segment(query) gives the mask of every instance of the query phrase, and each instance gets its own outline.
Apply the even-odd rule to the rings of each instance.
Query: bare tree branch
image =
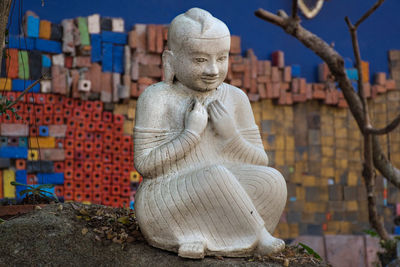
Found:
[[[349,108],[355,119],[361,131],[364,129],[364,116],[362,103],[351,84],[345,72],[343,59],[331,46],[314,34],[302,27],[299,23],[288,17],[283,15],[278,16],[263,9],[258,9],[255,13],[256,16],[280,27],[289,34],[293,36],[297,39],[304,45],[318,55],[321,59],[325,61],[336,80],[343,93],[345,98],[349,105]],[[375,167],[394,185],[400,189],[400,171],[392,165],[390,161],[388,161],[382,151],[377,138],[375,136],[372,138],[373,146],[373,156]]]
[[[372,9],[370,9],[355,23],[354,27],[357,29],[361,23],[365,20],[374,12],[375,12],[376,9],[380,7],[379,6],[386,0],[379,0],[374,4],[375,5],[370,8]]]

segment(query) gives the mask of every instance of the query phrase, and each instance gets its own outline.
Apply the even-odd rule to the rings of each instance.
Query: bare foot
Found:
[[[204,258],[204,254],[205,247],[203,242],[188,242],[190,243],[185,243],[180,246],[179,249],[178,254],[180,257],[196,259],[200,259]]]
[[[262,231],[257,249],[256,248],[255,254],[258,255],[262,256],[271,254],[283,250],[285,247],[285,242],[282,240],[274,237],[264,228]]]

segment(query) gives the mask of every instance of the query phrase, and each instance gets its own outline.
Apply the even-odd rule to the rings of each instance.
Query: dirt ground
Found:
[[[89,206],[76,203],[67,203],[63,204],[52,204],[24,215],[10,219],[0,224],[0,266],[150,266],[297,266],[328,266],[327,264],[320,262],[305,252],[292,247],[287,248],[284,252],[267,258],[235,258],[207,257],[202,260],[193,260],[183,259],[174,254],[149,246],[141,235],[133,212],[123,209],[114,209],[96,205]]]

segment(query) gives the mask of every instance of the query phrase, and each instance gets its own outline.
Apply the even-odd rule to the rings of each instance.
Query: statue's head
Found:
[[[169,83],[173,83],[175,79],[191,89],[199,91],[208,91],[217,88],[224,80],[227,74],[230,45],[230,32],[226,25],[206,11],[198,8],[192,8],[185,13],[177,16],[170,24],[168,32],[168,49],[163,52],[163,60],[165,75],[165,82]]]

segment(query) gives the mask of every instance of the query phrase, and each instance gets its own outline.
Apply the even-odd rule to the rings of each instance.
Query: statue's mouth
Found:
[[[208,84],[212,84],[218,81],[218,77],[211,77],[207,76],[209,77],[203,77],[201,78],[203,82]]]

